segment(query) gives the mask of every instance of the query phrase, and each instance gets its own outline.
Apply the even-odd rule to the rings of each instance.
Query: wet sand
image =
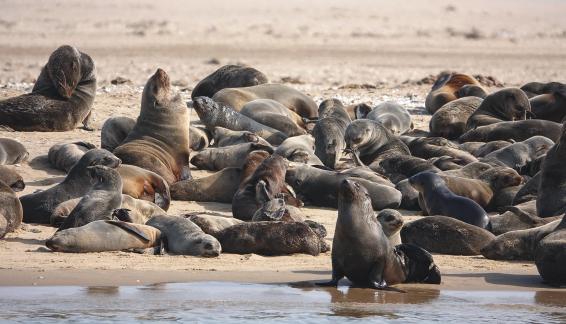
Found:
[[[501,86],[516,86],[529,81],[566,81],[566,21],[562,18],[566,3],[555,1],[495,1],[479,0],[473,3],[445,1],[392,3],[383,1],[314,1],[307,4],[299,1],[281,2],[239,1],[237,6],[226,0],[202,3],[134,1],[99,1],[92,3],[73,1],[32,2],[11,0],[1,2],[2,10],[11,14],[0,18],[0,98],[18,95],[30,90],[49,54],[60,44],[74,44],[93,57],[97,65],[99,85],[94,105],[94,132],[79,130],[63,133],[0,133],[0,137],[11,137],[20,141],[30,150],[30,161],[16,167],[28,185],[21,195],[47,188],[63,179],[64,174],[49,167],[46,157],[49,147],[57,143],[84,140],[100,145],[100,125],[110,116],[138,116],[141,90],[148,77],[159,67],[167,71],[176,87],[188,100],[192,87],[202,78],[224,64],[240,62],[254,66],[265,73],[272,82],[283,82],[312,96],[318,101],[335,96],[347,103],[366,101],[374,104],[393,99],[408,107],[417,128],[427,129],[430,117],[424,112],[423,101],[431,85],[428,77],[446,69],[494,77]],[[276,257],[224,254],[214,259],[174,256],[152,256],[121,252],[82,254],[50,253],[43,243],[56,230],[50,227],[27,224],[0,242],[0,285],[53,285],[128,284],[201,280],[221,280],[262,283],[308,281],[328,278],[330,269],[330,252],[316,257],[304,255]],[[478,257],[434,256],[444,276],[443,289],[489,289],[526,290],[544,287],[532,262],[497,262]],[[169,213],[173,215],[198,211],[211,211],[230,215],[230,205],[173,201]],[[332,240],[336,214],[334,209],[304,208],[306,216],[325,225]],[[115,86],[110,82],[119,76],[129,81]],[[417,219],[415,213],[405,213],[406,221]],[[194,170],[194,176],[201,177],[208,173]]]

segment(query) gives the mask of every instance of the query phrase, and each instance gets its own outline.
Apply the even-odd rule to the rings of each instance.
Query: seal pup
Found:
[[[244,223],[241,220],[231,217],[203,214],[195,213],[197,214],[187,214],[183,216],[187,218],[202,229],[204,233],[211,235],[217,238],[220,232],[227,228],[237,224]]]
[[[51,147],[48,152],[48,159],[51,165],[56,169],[61,170],[68,173],[73,166],[79,161],[86,152],[97,147],[93,144],[81,141],[79,142],[67,143],[63,143],[57,144]]]
[[[328,99],[321,102],[319,109],[319,117],[312,131],[312,135],[315,140],[315,154],[325,166],[334,169],[343,155],[346,144],[344,139],[346,128],[350,124],[351,120],[341,101],[337,99]]]
[[[134,127],[122,144],[113,151],[118,158],[122,159],[125,164],[135,165],[156,173],[163,177],[169,184],[191,178],[189,166],[190,145],[189,140],[189,112],[181,96],[172,89],[169,77],[165,71],[158,69],[153,76],[149,78],[144,88],[140,114]]]
[[[303,164],[292,163],[287,169],[285,176],[286,181],[291,185],[300,199],[314,206],[336,208],[339,192],[341,182],[346,179],[351,179],[357,181],[363,185],[369,193],[373,208],[376,210],[381,210],[387,208],[398,208],[401,202],[401,193],[390,184],[377,183],[361,178],[351,177],[347,174],[343,174],[333,171],[324,170]]]
[[[477,97],[467,96],[447,103],[435,112],[429,123],[429,128],[432,136],[437,136],[452,140],[456,139],[466,132],[466,124],[469,118],[475,110],[479,107],[483,100],[483,99]]]
[[[540,172],[540,182],[538,190],[537,203],[537,212],[539,217],[549,217],[564,214],[566,211],[566,170],[564,167],[564,161],[566,157],[566,127],[564,125],[560,139],[557,142],[547,153]]]
[[[405,225],[401,231],[401,236],[403,243],[408,243],[416,245],[432,253],[446,254],[451,255],[479,255],[482,248],[495,239],[495,235],[486,230],[451,217],[441,216],[430,216],[412,222]]]
[[[468,198],[457,196],[448,189],[444,180],[437,174],[430,172],[422,172],[408,179],[410,183],[422,195],[424,206],[428,215],[439,215],[451,217],[458,219],[469,224],[484,228],[488,228],[489,224],[489,218],[485,210],[474,201]]]
[[[566,115],[566,84],[565,86],[550,93],[542,94],[534,97],[530,99],[531,110],[534,116],[538,119],[548,120],[556,122],[563,122]]]
[[[105,120],[102,126],[101,131],[101,148],[105,149],[111,152],[121,144],[125,140],[136,124],[136,120],[132,118],[123,116],[116,117],[111,117]]]
[[[268,79],[263,73],[252,67],[240,65],[224,65],[207,76],[196,85],[191,93],[191,99],[201,96],[209,97],[212,98],[215,93],[225,88],[230,88],[247,87],[267,83]]]
[[[201,127],[191,126],[189,128],[189,136],[190,146],[191,150],[196,151],[201,151],[209,146],[212,139],[212,135],[209,130]]]
[[[553,232],[540,241],[535,252],[535,256],[534,260],[540,275],[546,283],[557,286],[561,286],[566,284],[566,277],[565,273],[566,263],[566,255],[565,251],[566,245],[566,222],[564,218]]]
[[[21,204],[18,198],[15,193],[7,184],[0,180],[0,239],[4,237],[8,233],[13,231],[18,228],[21,224],[23,219],[23,213]]]
[[[533,228],[545,225],[556,220],[562,219],[562,216],[558,216],[543,218],[536,216],[536,201],[532,200],[518,205],[505,207],[504,211],[502,214],[490,216],[490,222],[492,226],[490,231],[496,235],[500,235],[508,232]]]
[[[246,143],[255,143],[264,145],[269,146],[270,144],[266,140],[259,136],[251,132],[247,131],[235,131],[231,130],[221,127],[214,127],[213,134],[213,143],[215,147],[223,147]]]
[[[551,93],[558,90],[564,89],[566,86],[565,84],[558,82],[550,82],[546,83],[538,82],[530,82],[523,85],[520,89],[524,91],[530,99],[531,98],[539,95]]]
[[[483,99],[488,95],[486,91],[480,86],[468,84],[461,87],[457,92],[457,97],[460,99],[466,97],[475,97]]]
[[[79,227],[87,224],[93,221],[100,220],[111,219],[113,210],[121,207],[122,203],[122,181],[120,175],[116,170],[103,166],[98,165],[87,168],[90,177],[93,184],[92,188],[80,201],[65,220],[58,230],[62,230],[74,227]]]
[[[228,167],[206,177],[195,179],[179,181],[171,186],[171,197],[175,200],[231,203],[233,198],[237,191],[240,185],[242,177],[242,169],[235,167]]]
[[[14,192],[18,192],[25,189],[25,183],[21,175],[12,168],[12,167],[0,165],[0,180],[10,187]]]
[[[458,145],[444,138],[440,137],[414,138],[408,139],[402,137],[402,139],[408,147],[412,155],[424,159],[428,159],[437,157],[448,156],[452,157],[455,161],[459,161],[463,165],[478,161],[478,159],[469,153],[460,149]]]
[[[165,251],[171,254],[176,254],[197,256],[206,257],[216,257],[220,255],[222,249],[220,244],[217,239],[210,235],[206,234],[196,225],[188,219],[182,217],[163,215],[157,215],[148,220],[147,225],[152,226],[160,230],[162,234],[162,240]]]
[[[502,140],[492,141],[487,143],[481,142],[471,142],[463,143],[459,145],[460,148],[470,153],[476,157],[479,158],[483,157],[493,152],[513,144],[513,142]]]
[[[282,84],[268,83],[254,86],[235,88],[226,88],[217,92],[212,98],[216,102],[226,105],[239,112],[245,104],[256,99],[271,99],[280,103],[300,116],[305,118],[312,119],[318,117],[317,105],[310,97],[297,90]]]
[[[49,224],[51,215],[54,209],[62,202],[85,195],[91,188],[91,179],[87,167],[91,166],[102,165],[111,168],[117,168],[122,161],[108,151],[101,149],[94,149],[89,151],[76,163],[62,182],[46,190],[30,194],[20,197],[23,209],[25,223],[36,223]]]
[[[83,124],[85,129],[92,130],[89,125],[92,107],[96,93],[96,73],[94,63],[90,56],[71,46],[63,45],[55,50],[50,56],[48,61],[39,75],[31,93],[0,101],[0,125],[7,126],[16,131],[39,131],[43,132],[56,131],[68,131],[74,129],[79,123]]]
[[[193,101],[194,108],[200,119],[206,126],[211,131],[218,126],[237,131],[249,131],[263,138],[273,145],[278,145],[286,139],[287,135],[271,127],[261,124],[246,116],[241,114],[228,105],[222,103],[218,103],[207,97],[196,97]]]
[[[562,124],[549,121],[533,119],[521,120],[516,121],[500,122],[470,130],[465,133],[458,139],[460,143],[467,142],[488,142],[500,140],[510,141],[511,140],[516,142],[523,141],[533,136],[544,136],[555,142],[559,139],[561,134]]]
[[[18,164],[27,161],[29,153],[23,144],[15,140],[7,138],[0,138],[0,165],[9,165]]]
[[[497,165],[504,165],[524,174],[529,165],[542,156],[546,154],[549,149],[554,145],[553,141],[543,136],[534,136],[524,141],[515,143],[490,153],[481,159],[482,162]]]
[[[502,234],[498,236],[481,250],[482,255],[488,259],[497,260],[512,260],[533,261],[534,259],[536,249],[540,241],[548,235],[556,230],[562,220],[557,220],[545,225],[529,229],[513,231]]]
[[[285,158],[290,161],[303,163],[311,165],[323,165],[322,161],[318,157],[315,153],[315,138],[309,134],[307,134],[288,138],[275,149],[274,154],[279,155]]]
[[[218,233],[218,238],[225,253],[244,254],[248,254],[252,253],[269,256],[294,254],[296,253],[309,254],[315,256],[328,251],[329,247],[324,238],[319,236],[309,225],[303,222],[263,221],[259,222],[245,222],[231,226]]]
[[[524,92],[518,88],[504,88],[487,96],[469,118],[467,122],[466,127],[468,130],[504,121],[526,120],[528,114],[530,114],[531,108],[528,98]]]
[[[378,105],[365,115],[357,116],[358,119],[365,118],[379,122],[388,129],[395,135],[400,135],[412,129],[413,125],[410,115],[406,109],[397,103],[392,101],[387,101]]]
[[[245,104],[240,111],[241,114],[250,118],[262,124],[280,131],[289,137],[303,135],[307,133],[305,124],[300,116],[287,108],[277,101],[269,99],[256,99]]]
[[[46,246],[54,252],[81,253],[130,250],[144,249],[158,247],[160,246],[161,238],[161,233],[157,228],[140,224],[111,220],[101,220],[92,222],[80,227],[71,228],[56,232],[51,238],[46,241]]]
[[[481,84],[473,77],[469,75],[459,73],[443,72],[437,76],[437,79],[433,85],[425,100],[425,108],[429,113],[434,114],[436,111],[447,103],[459,98],[458,92],[464,85],[473,85],[481,88]]]
[[[137,199],[140,199],[155,203],[157,205],[161,208],[166,211],[169,209],[171,198],[170,188],[168,184],[161,176],[154,172],[133,165],[123,164],[116,168],[122,180],[122,193]]]
[[[428,268],[426,272],[415,273],[418,266],[413,267],[409,266],[411,257],[406,259],[407,255],[402,253],[403,249],[395,250],[384,233],[373,211],[367,190],[357,182],[348,180],[343,180],[340,187],[338,215],[332,247],[332,280],[326,283],[317,283],[322,286],[337,286],[342,277],[347,277],[353,285],[378,289],[385,289],[390,285],[411,281],[440,284],[440,274],[430,255],[425,252],[421,255],[428,258]]]
[[[403,217],[399,211],[392,209],[384,209],[377,214],[377,219],[381,226],[384,233],[388,238],[392,246],[396,246],[402,244],[400,233],[402,227],[404,223]]]
[[[270,145],[265,145],[257,143],[244,143],[240,144],[216,148],[208,148],[197,153],[191,158],[190,163],[197,167],[198,169],[203,170],[217,171],[231,167],[242,167],[249,153],[253,151],[260,150],[269,152],[270,154],[274,152],[274,148]]]

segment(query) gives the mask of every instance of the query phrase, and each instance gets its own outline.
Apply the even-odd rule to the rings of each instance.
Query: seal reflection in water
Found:
[[[338,202],[338,214],[332,251],[332,278],[330,282],[317,284],[323,286],[337,286],[340,279],[347,277],[355,286],[368,287],[378,289],[387,289],[387,285],[408,282],[417,282],[439,284],[441,280],[440,272],[429,253],[418,247],[406,243],[393,248],[373,212],[368,192],[363,186],[353,180],[344,180],[341,185]]]

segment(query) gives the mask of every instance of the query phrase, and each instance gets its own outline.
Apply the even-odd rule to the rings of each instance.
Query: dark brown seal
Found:
[[[481,104],[483,100],[481,98],[473,97],[464,97],[452,101],[444,105],[434,113],[429,123],[429,128],[432,136],[438,136],[450,139],[456,139],[466,132],[466,124],[469,118],[472,114]]]
[[[122,144],[134,127],[136,123],[135,119],[123,116],[113,117],[107,119],[103,124],[101,130],[101,147],[111,152],[116,148]]]
[[[556,286],[561,286],[566,285],[566,276],[565,272],[566,266],[566,221],[563,219],[554,232],[550,234],[540,241],[535,252],[535,263],[540,274],[546,283]]]
[[[459,139],[460,142],[488,142],[500,140],[504,140],[523,141],[533,136],[539,135],[544,136],[556,142],[561,134],[562,124],[550,121],[531,119],[516,121],[500,122],[470,130],[463,134]]]
[[[91,166],[100,165],[115,168],[119,166],[121,161],[111,153],[105,150],[99,149],[94,149],[89,151],[76,163],[62,182],[46,190],[26,195],[20,198],[22,204],[24,215],[24,222],[29,223],[36,223],[49,224],[51,215],[54,209],[62,202],[79,197],[81,197],[91,189],[89,173],[87,167]]]
[[[96,92],[96,73],[94,63],[90,56],[71,46],[64,45],[54,51],[39,76],[31,93],[0,101],[0,125],[6,126],[17,131],[68,131],[74,129],[80,122],[88,130],[92,106]]]
[[[121,145],[114,150],[114,154],[126,164],[135,165],[154,172],[163,177],[169,184],[190,178],[189,159],[190,152],[189,133],[189,112],[186,105],[180,95],[174,92],[171,86],[169,77],[165,71],[158,69],[145,85],[142,97],[141,110],[135,126]]]
[[[221,67],[203,79],[196,85],[191,94],[191,98],[193,99],[200,96],[204,96],[212,98],[215,93],[225,88],[230,88],[247,87],[267,83],[268,79],[263,73],[254,68],[240,65],[226,65]]]
[[[410,243],[421,247],[429,252],[434,253],[453,255],[477,255],[481,254],[481,249],[495,239],[494,235],[486,230],[451,217],[441,216],[430,216],[412,222],[405,225],[401,231],[401,238],[403,243]]]
[[[467,122],[466,127],[468,130],[475,129],[479,127],[506,121],[527,120],[527,115],[531,109],[528,98],[524,92],[518,88],[505,88],[489,95],[485,98],[477,109],[472,113]]]
[[[548,120],[556,122],[563,122],[566,115],[566,84],[564,87],[560,89],[553,91],[550,93],[542,94],[534,97],[530,99],[531,110],[534,116],[538,119]]]
[[[540,182],[538,190],[537,203],[537,208],[538,216],[543,217],[548,217],[565,214],[566,210],[566,169],[563,164],[566,158],[566,127],[564,125],[560,139],[557,142],[547,153],[540,172]]]
[[[445,104],[459,98],[458,92],[464,85],[473,85],[481,87],[481,84],[473,77],[469,75],[457,73],[442,72],[437,78],[425,100],[425,108],[429,113],[433,114]]]
[[[351,121],[350,117],[347,112],[341,101],[337,99],[328,99],[321,102],[319,109],[319,119],[312,130],[312,134],[315,139],[315,153],[327,167],[334,169],[343,155],[343,152],[346,146],[344,139],[346,129]]]

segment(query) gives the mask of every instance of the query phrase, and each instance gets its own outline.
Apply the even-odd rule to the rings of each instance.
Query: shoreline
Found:
[[[54,270],[0,269],[0,287],[16,287],[79,286],[83,287],[96,286],[141,286],[163,284],[198,282],[229,282],[257,284],[271,284],[307,287],[315,287],[313,283],[328,280],[331,274],[331,270],[319,271],[304,270],[292,271],[246,271],[154,270]],[[416,284],[402,284],[394,286],[400,288],[413,288],[450,291],[561,291],[561,289],[543,284],[541,279],[536,271],[529,270],[500,273],[496,272],[447,272],[442,275],[442,284],[438,285]],[[341,280],[340,286],[348,286],[348,280]]]

